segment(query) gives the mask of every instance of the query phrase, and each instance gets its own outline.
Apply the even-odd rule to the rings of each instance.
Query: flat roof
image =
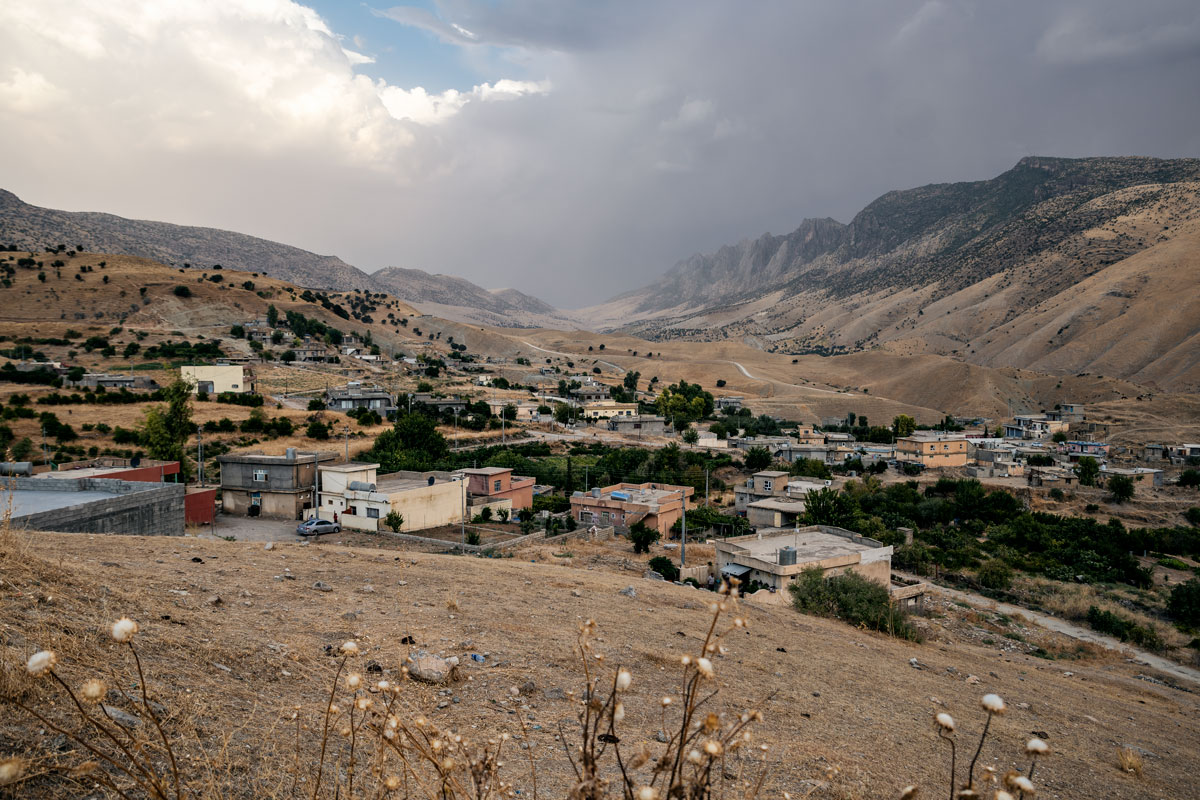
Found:
[[[21,517],[123,496],[119,493],[99,490],[63,491],[15,489],[11,491],[12,511],[13,518]],[[148,488],[154,484],[147,484]]]
[[[350,472],[361,471],[365,469],[378,469],[380,465],[377,463],[355,462],[352,461],[339,464],[327,465],[323,465],[319,468],[323,471]]]
[[[857,542],[845,537],[816,530],[802,530],[772,535],[741,537],[726,542],[733,545],[747,556],[770,562],[775,562],[777,550],[787,546],[796,547],[798,562],[816,561],[873,550],[883,546],[879,543],[865,539]]]
[[[762,471],[754,473],[755,477],[761,476],[766,477],[777,477],[788,476],[790,473],[783,471]]]
[[[376,493],[387,493],[401,491],[408,491],[427,487],[430,485],[428,479],[414,478],[396,478],[376,483]],[[439,480],[435,478],[433,485],[443,485],[449,483],[461,483],[461,481],[455,481]]]
[[[791,512],[803,512],[806,506],[803,500],[795,500],[789,501],[770,498],[749,503],[748,507]]]
[[[472,468],[462,470],[464,474],[489,475],[497,475],[512,472],[511,468],[493,467],[485,467],[483,468]]]

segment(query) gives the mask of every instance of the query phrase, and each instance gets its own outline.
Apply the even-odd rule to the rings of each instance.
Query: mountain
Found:
[[[177,266],[187,265],[207,269],[216,264],[250,272],[257,272],[304,287],[342,291],[375,289],[368,275],[334,256],[322,256],[291,246],[243,234],[218,229],[178,225],[161,222],[128,219],[110,214],[93,212],[69,212],[42,208],[25,203],[10,192],[0,189],[0,244],[39,251],[61,243],[71,247],[81,246],[86,252],[119,253],[147,258]]]
[[[1069,159],[1029,157],[995,179],[888,192],[870,204],[845,225],[831,219],[806,220],[787,236],[766,235],[679,262],[655,284],[576,314],[596,326],[613,327],[651,339],[739,339],[776,352],[834,354],[881,347],[894,352],[951,355],[979,365],[1027,368],[1054,373],[1096,372],[1167,388],[1200,388],[1200,282],[1193,280],[1200,250],[1200,159],[1104,158]]]
[[[59,211],[26,204],[11,192],[0,190],[0,245],[37,251],[63,244],[70,248],[79,247],[85,252],[118,253],[152,259],[170,265],[208,269],[215,265],[262,274],[303,287],[339,291],[384,291],[419,307],[423,311],[459,321],[509,327],[576,326],[576,322],[542,301],[510,288],[491,293],[465,280],[412,269],[388,268],[370,275],[334,256],[322,256],[291,246],[235,232],[152,221],[134,220],[104,213]]]
[[[430,314],[451,320],[503,327],[535,328],[540,327],[579,327],[577,322],[544,302],[514,289],[486,290],[464,279],[445,275],[436,275],[417,269],[387,267],[371,275],[376,286]]]

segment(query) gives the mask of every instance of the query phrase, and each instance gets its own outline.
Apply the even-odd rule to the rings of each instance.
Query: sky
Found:
[[[489,288],[514,287],[565,308],[587,306],[651,282],[681,259],[767,232],[788,233],[808,216],[845,221],[885,191],[938,182],[992,178],[1026,156],[1150,155],[1163,157],[1200,156],[1200,5],[1193,0],[1009,0],[752,0],[426,0],[405,5],[277,0],[40,0],[0,3],[0,185],[35,205],[230,229],[337,256],[369,272],[392,265],[460,276]]]

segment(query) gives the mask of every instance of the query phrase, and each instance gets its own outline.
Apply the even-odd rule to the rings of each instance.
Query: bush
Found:
[[[384,523],[396,533],[399,532],[404,523],[404,519],[402,515],[393,510],[388,512],[384,519]]]
[[[1178,480],[1178,485],[1182,487],[1200,487],[1200,470],[1192,469],[1184,469]]]
[[[308,424],[306,428],[306,437],[319,440],[329,440],[329,426],[320,421],[313,421]]]
[[[1193,578],[1185,582],[1177,585],[1172,589],[1168,604],[1168,611],[1175,620],[1191,628],[1200,627],[1200,579]]]
[[[650,569],[660,574],[668,581],[674,582],[679,579],[680,571],[673,562],[672,560],[664,556],[657,556],[649,560],[648,565]]]
[[[1123,475],[1114,475],[1107,480],[1107,487],[1110,493],[1109,500],[1115,503],[1123,503],[1133,498],[1135,489],[1133,481],[1130,477]]]
[[[1184,513],[1184,517],[1193,527],[1200,527],[1200,507],[1194,507],[1187,509]]]
[[[178,285],[173,290],[174,295],[181,298],[187,298],[193,296],[190,288],[184,285]]]
[[[849,572],[826,578],[821,567],[806,568],[788,588],[795,608],[804,613],[837,618],[856,626],[864,626],[901,638],[919,642],[919,634],[907,621],[901,611],[890,604],[888,589],[853,572]]]
[[[1157,631],[1150,627],[1142,625],[1111,612],[1102,610],[1095,606],[1090,606],[1086,618],[1088,623],[1093,629],[1150,650],[1160,650],[1165,649],[1165,645]]]
[[[313,398],[308,401],[307,410],[312,411],[318,411],[325,410],[327,407],[323,399],[319,398]]]
[[[1005,590],[1011,587],[1013,576],[1013,569],[1001,559],[991,559],[979,568],[977,575],[980,584],[986,588],[996,590]]]
[[[1065,495],[1062,489],[1056,487],[1051,489],[1049,493],[1050,498],[1056,501],[1061,502],[1065,499]]]
[[[640,521],[633,524],[630,529],[629,537],[635,553],[648,553],[651,545],[660,540],[660,534],[657,529],[650,528]]]

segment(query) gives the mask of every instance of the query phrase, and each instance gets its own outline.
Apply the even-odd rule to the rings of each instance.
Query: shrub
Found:
[[[1115,503],[1123,503],[1131,499],[1134,495],[1134,484],[1132,479],[1125,475],[1114,475],[1107,480],[1107,487],[1110,493],[1109,500]]]
[[[187,298],[193,296],[190,288],[184,285],[178,285],[173,290],[174,295],[181,298]]]
[[[1050,490],[1049,493],[1050,498],[1056,501],[1061,502],[1065,499],[1065,495],[1062,489],[1055,487]]]
[[[325,410],[327,407],[323,399],[319,398],[313,398],[308,401],[307,410],[312,411],[318,411]]]
[[[1012,585],[1013,571],[1010,566],[1000,559],[991,559],[978,569],[977,577],[980,584],[986,588],[996,590],[1006,590]]]
[[[648,565],[650,569],[661,575],[668,581],[673,582],[679,580],[680,571],[671,559],[664,556],[657,556],[649,560]]]
[[[1182,487],[1200,487],[1200,470],[1190,468],[1183,470],[1178,480],[1178,485]]]
[[[399,532],[404,523],[404,519],[402,515],[392,509],[384,518],[384,523],[396,533]]]
[[[310,422],[306,428],[306,437],[319,440],[329,440],[329,426],[319,420]]]
[[[648,553],[651,545],[660,540],[660,532],[656,529],[650,528],[640,521],[633,524],[630,528],[629,537],[635,553]]]
[[[1122,617],[1112,612],[1099,609],[1097,606],[1091,606],[1088,611],[1086,617],[1088,623],[1093,629],[1150,650],[1161,650],[1165,648],[1165,644],[1157,632],[1152,628]]]
[[[899,609],[891,605],[887,588],[852,571],[826,578],[821,568],[813,567],[804,570],[788,588],[792,596],[794,607],[801,612],[837,618],[856,626],[864,626],[901,638],[919,642],[919,634],[907,621]]]
[[[1194,578],[1179,584],[1172,589],[1168,604],[1168,610],[1172,617],[1179,622],[1190,627],[1200,627],[1200,579]]]

